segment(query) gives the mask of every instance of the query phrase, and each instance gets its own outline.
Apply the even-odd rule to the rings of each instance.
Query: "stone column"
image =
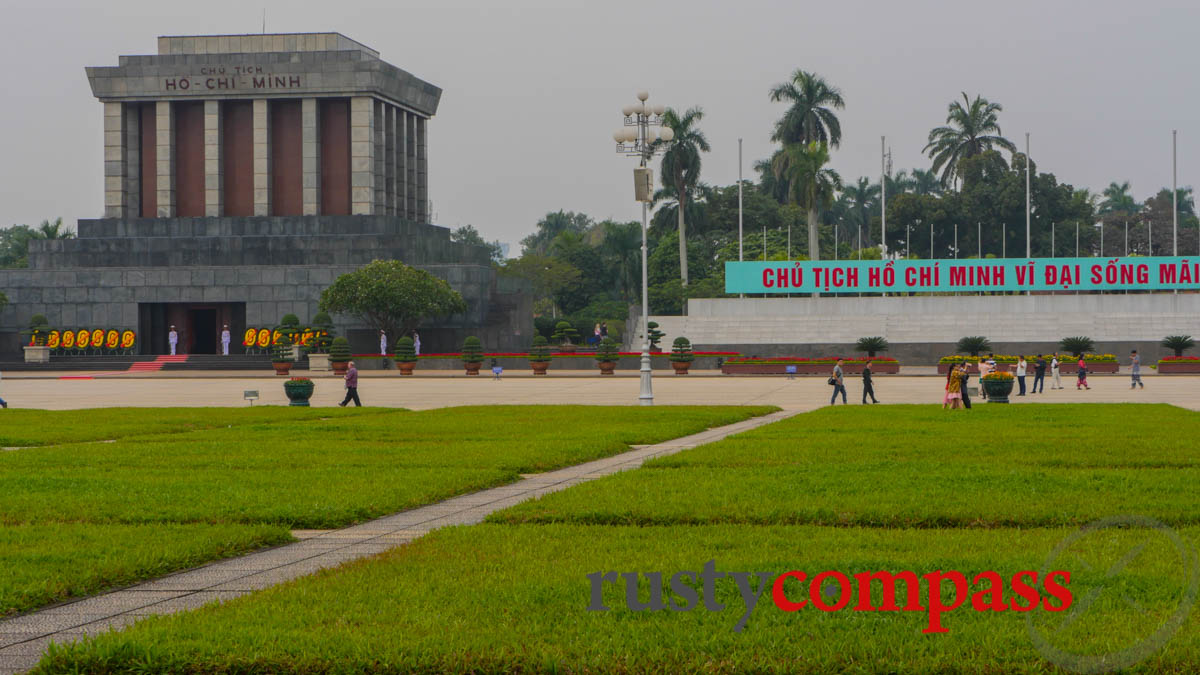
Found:
[[[253,212],[255,216],[266,216],[271,215],[271,201],[270,188],[271,184],[270,161],[270,145],[268,101],[264,99],[254,99],[253,104],[252,116],[253,134],[253,172],[254,194],[254,208]]]
[[[369,97],[353,97],[350,102],[351,152],[350,164],[351,180],[351,214],[356,215],[372,215],[374,211],[375,190],[374,177],[375,173],[374,112],[373,100]]]
[[[175,142],[173,108],[171,101],[157,101],[156,106],[156,153],[157,175],[157,217],[162,218],[176,217],[174,155]]]
[[[221,105],[219,100],[205,100],[204,105],[204,148],[205,184],[205,217],[218,217],[224,215],[223,194],[223,164],[221,154],[223,145],[222,130]]]
[[[427,119],[419,116],[416,121],[417,129],[416,135],[417,165],[417,195],[418,209],[417,214],[419,222],[426,223],[431,222],[431,216],[428,199],[428,169],[427,146]]]
[[[404,109],[396,108],[396,127],[397,131],[396,146],[396,215],[409,220],[407,180],[409,163],[407,157],[408,147],[407,142],[408,136],[407,132],[408,114]]]
[[[319,101],[314,98],[304,98],[302,102],[302,133],[303,215],[319,215],[321,202],[320,189],[321,179],[320,175],[319,112]]]
[[[138,103],[124,104],[124,133],[125,137],[124,152],[125,164],[124,217],[140,217],[141,203],[141,157],[140,108]]]
[[[419,220],[418,216],[416,156],[416,115],[409,112],[406,116],[406,158],[407,168],[406,175],[407,217],[411,220]]]
[[[374,214],[382,214],[386,212],[386,190],[385,175],[387,134],[385,104],[380,100],[373,100],[374,125],[372,137],[374,146],[373,150],[374,156],[373,182],[374,186]]]
[[[105,183],[104,214],[106,218],[118,218],[126,215],[126,193],[125,117],[121,102],[103,104],[104,162],[104,179]]]
[[[396,214],[396,119],[396,108],[389,104],[385,104],[384,111],[384,124],[386,131],[384,168],[385,214],[393,216]]]

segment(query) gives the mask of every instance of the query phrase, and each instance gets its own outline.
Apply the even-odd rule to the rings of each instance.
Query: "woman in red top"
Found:
[[[1080,357],[1077,366],[1077,391],[1081,387],[1091,390],[1088,384],[1086,378],[1087,374],[1086,365],[1084,358]]]

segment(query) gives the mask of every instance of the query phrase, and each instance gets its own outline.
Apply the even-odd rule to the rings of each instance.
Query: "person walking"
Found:
[[[358,385],[358,373],[354,361],[349,361],[347,370],[344,376],[346,391],[347,391],[345,399],[338,405],[344,407],[352,400],[358,408],[361,404],[357,391]]]
[[[869,360],[864,366],[862,372],[863,387],[862,404],[866,404],[869,395],[873,404],[879,403],[874,394],[873,385],[872,374]]]
[[[606,321],[602,321],[600,324],[600,334],[602,339],[608,336],[608,327]]]
[[[978,362],[979,379],[982,384],[983,377],[992,372],[992,366],[985,359],[981,358]],[[981,389],[980,393],[982,398],[986,401],[987,397],[986,389],[983,388],[981,384]]]
[[[971,403],[969,389],[969,380],[970,376],[968,363],[964,361],[959,367],[960,386],[961,400],[964,408],[971,409]]]
[[[227,357],[229,354],[229,348],[231,340],[231,336],[229,326],[225,324],[221,333],[222,355]]]
[[[1131,353],[1131,389],[1139,387],[1144,390],[1144,384],[1143,384],[1140,372],[1140,358],[1137,351],[1133,350]]]
[[[1052,383],[1052,389],[1063,389],[1060,374],[1060,363],[1056,355],[1052,355],[1051,363]]]
[[[1047,364],[1042,354],[1038,354],[1035,363],[1035,374],[1032,389],[1032,393],[1044,393],[1044,383],[1046,368]]]
[[[2,398],[0,398],[0,408],[7,409],[8,405],[8,403]],[[2,374],[0,374],[0,380],[2,380]]]
[[[843,405],[847,404],[847,396],[844,384],[843,359],[838,359],[829,381],[830,384],[834,387],[831,399],[831,405],[835,405],[837,396],[840,390],[843,401]]]
[[[1024,356],[1018,356],[1018,362],[1016,368],[1016,375],[1019,385],[1019,391],[1018,396],[1026,396],[1026,376],[1027,364]]]
[[[1081,387],[1090,390],[1090,387],[1087,382],[1087,372],[1086,363],[1083,357],[1081,356],[1077,365],[1077,389],[1078,391]]]
[[[178,334],[174,325],[171,325],[168,336],[169,352],[171,356],[175,357],[179,338]]]

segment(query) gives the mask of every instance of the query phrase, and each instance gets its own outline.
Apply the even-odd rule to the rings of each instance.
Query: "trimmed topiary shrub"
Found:
[[[351,360],[351,353],[348,340],[344,337],[338,337],[333,339],[330,348],[330,361],[333,363],[344,363]]]
[[[469,336],[464,341],[461,353],[461,358],[464,363],[478,363],[482,362],[483,356],[483,350],[481,342],[476,336]]]
[[[535,363],[546,363],[551,361],[551,355],[548,341],[543,335],[536,335],[532,342],[532,346],[530,350],[528,360]]]
[[[276,363],[289,363],[293,362],[293,353],[292,349],[293,345],[292,341],[288,335],[285,333],[280,335],[279,339],[273,347],[272,356],[272,361]]]
[[[675,362],[691,362],[695,358],[690,341],[685,337],[680,336],[673,341],[673,345],[669,360]]]
[[[400,338],[396,343],[394,358],[399,363],[416,363],[418,360],[415,350],[414,342],[411,337],[406,336]]]
[[[574,344],[573,339],[578,336],[578,332],[573,328],[569,322],[565,321],[561,321],[556,324],[554,334],[551,336],[562,345],[569,345]]]
[[[599,362],[615,362],[619,357],[619,350],[617,344],[609,337],[604,337],[598,345],[595,358]]]

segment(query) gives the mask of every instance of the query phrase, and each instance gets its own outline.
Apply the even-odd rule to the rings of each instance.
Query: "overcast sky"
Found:
[[[1130,180],[1139,200],[1171,182],[1171,129],[1179,129],[1179,185],[1200,184],[1200,89],[1198,82],[1200,5],[1194,0],[1008,0],[1002,3],[920,0],[900,2],[611,1],[379,3],[321,0],[1,2],[5,37],[0,43],[0,135],[0,225],[102,215],[102,107],[91,95],[83,67],[116,65],[118,54],[155,54],[157,35],[261,32],[264,7],[267,32],[341,32],[380,51],[383,59],[443,88],[441,109],[430,125],[430,192],[437,223],[451,227],[472,223],[488,238],[516,244],[545,212],[566,208],[601,218],[637,219],[630,172],[635,160],[616,155],[610,135],[621,124],[620,109],[645,87],[654,101],[677,107],[701,106],[712,152],[704,156],[703,181],[719,185],[737,181],[737,138],[744,137],[744,174],[771,152],[769,134],[784,105],[768,101],[767,91],[797,68],[818,72],[844,93],[843,142],[832,163],[845,179],[880,173],[880,135],[887,135],[896,169],[928,166],[922,151],[929,129],[944,122],[948,103],[965,90],[1003,104],[1000,123],[1005,135],[1019,144],[1030,131],[1034,161],[1063,181],[1099,191],[1111,181]]]

